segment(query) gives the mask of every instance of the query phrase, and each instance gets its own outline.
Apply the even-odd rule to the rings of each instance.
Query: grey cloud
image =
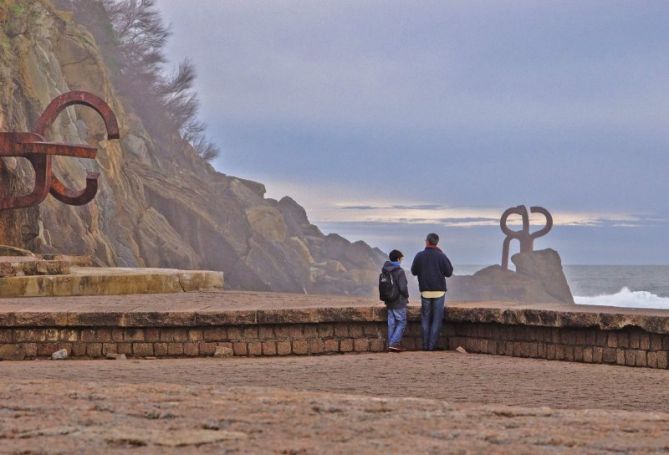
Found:
[[[586,2],[488,1],[341,1],[331,2],[198,0],[197,4],[180,0],[157,0],[175,31],[168,52],[174,63],[188,55],[196,65],[203,118],[224,152],[215,165],[225,173],[256,179],[294,180],[306,187],[322,184],[360,188],[360,200],[435,201],[427,205],[391,205],[395,209],[437,210],[441,207],[508,207],[522,203],[545,205],[550,211],[643,212],[658,218],[666,217],[669,161],[666,121],[669,116],[669,92],[665,89],[669,63],[666,3],[595,0]],[[638,236],[638,247],[619,252],[640,262],[669,247],[667,236]],[[572,252],[611,257],[589,245],[593,238],[583,234],[580,247],[570,246]],[[601,240],[613,251],[622,247],[611,233]],[[375,239],[375,225],[359,231],[359,238]],[[613,223],[601,221],[591,228],[615,233]],[[349,210],[378,210],[374,205],[350,206]],[[646,226],[654,223],[643,219],[635,222]],[[575,226],[578,233],[591,227]]]
[[[408,210],[440,210],[446,208],[442,205],[438,204],[419,204],[417,205],[394,205],[391,207],[395,209]]]
[[[475,223],[484,222],[499,223],[499,218],[481,217],[463,217],[459,218],[455,217],[450,218],[442,218],[438,220],[441,223],[460,223],[458,224]]]
[[[339,208],[349,210],[385,210],[389,209],[404,210],[440,210],[446,208],[440,204],[417,204],[415,205],[389,205],[391,206],[383,205],[357,205],[343,206]]]
[[[340,207],[341,209],[348,210],[377,210],[385,208],[385,207],[378,206],[362,205],[353,205],[349,206],[344,206]]]

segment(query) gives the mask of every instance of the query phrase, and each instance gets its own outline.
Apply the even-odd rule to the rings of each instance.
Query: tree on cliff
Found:
[[[197,119],[199,103],[193,88],[195,77],[195,70],[188,58],[180,63],[176,72],[171,76],[165,76],[164,71],[166,60],[163,51],[170,33],[155,6],[155,0],[103,0],[103,5],[113,26],[118,42],[117,48],[120,58],[120,73],[123,80],[123,86],[132,100],[141,100],[135,107],[144,119],[149,119],[157,133],[167,133],[178,130],[182,138],[192,145],[203,158],[210,161],[220,153],[217,147],[206,139],[204,133],[205,125]]]
[[[155,138],[171,138],[176,132],[181,139],[195,149],[200,156],[209,162],[221,153],[217,146],[209,141],[205,133],[206,125],[197,119],[199,102],[193,86],[196,75],[193,64],[187,59],[183,60],[173,74],[167,74],[164,49],[170,34],[169,27],[164,24],[154,0],[59,0],[57,4],[74,12],[79,22],[85,24],[100,42],[106,43],[107,57],[112,59],[117,89],[131,104]],[[96,7],[101,6],[108,21],[112,26],[112,30],[106,30],[96,19]],[[165,146],[174,146],[174,141],[165,141]]]

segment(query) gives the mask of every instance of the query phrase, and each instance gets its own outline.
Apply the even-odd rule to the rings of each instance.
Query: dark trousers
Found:
[[[445,295],[438,298],[427,298],[421,297],[421,326],[423,346],[423,350],[431,351],[438,348],[440,335],[443,324]]]

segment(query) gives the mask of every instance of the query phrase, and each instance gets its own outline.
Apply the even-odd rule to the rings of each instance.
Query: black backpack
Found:
[[[391,271],[383,270],[379,276],[379,297],[381,301],[387,302],[391,302],[397,300],[399,296],[399,289],[396,280]]]

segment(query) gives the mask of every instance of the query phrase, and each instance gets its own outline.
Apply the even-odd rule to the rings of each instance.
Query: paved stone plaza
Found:
[[[61,453],[68,452],[153,453],[188,452],[221,453],[437,453],[454,452],[509,453],[570,452],[587,453],[626,452],[655,453],[669,450],[669,372],[660,370],[445,352],[433,353],[414,352],[399,354],[355,354],[304,357],[215,359],[32,361],[0,363],[0,453]]]
[[[325,336],[343,343],[371,334],[383,345],[384,307],[373,299],[246,292],[203,292],[163,295],[6,299],[0,302],[0,334],[5,333],[5,346],[42,345],[54,348],[106,344],[120,333],[121,343],[133,345],[127,360],[32,360],[0,362],[0,453],[23,454],[62,453],[271,453],[294,454],[327,453],[653,453],[669,451],[669,371],[662,369],[584,363],[530,359],[522,347],[563,343],[573,355],[590,348],[611,354],[648,350],[648,358],[665,352],[669,342],[668,312],[565,306],[536,307],[499,302],[451,303],[445,327],[449,344],[477,348],[480,336],[492,336],[514,347],[505,356],[415,351],[400,354],[376,353],[308,355],[314,350],[248,354],[252,357],[197,357],[208,344],[257,345],[287,333],[295,347],[311,336]],[[178,335],[182,342],[197,347],[190,358],[154,358],[158,347]],[[411,306],[409,336],[417,338],[417,307]],[[142,354],[134,348],[152,343],[155,349]],[[613,356],[607,361],[627,364],[627,356]],[[206,339],[209,333],[222,333],[220,341]],[[205,340],[191,341],[197,334]]]

